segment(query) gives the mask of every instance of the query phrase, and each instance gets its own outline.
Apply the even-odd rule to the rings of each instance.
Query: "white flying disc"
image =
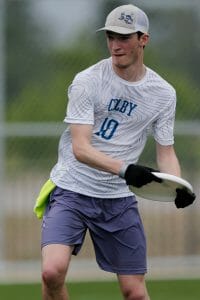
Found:
[[[157,172],[152,172],[152,175],[153,174],[159,178],[162,179],[162,183],[157,183],[159,182],[154,181],[141,187],[142,188],[137,188],[133,186],[129,186],[131,191],[135,193],[138,196],[142,198],[152,200],[164,202],[170,202],[175,200],[176,196],[176,188],[185,189],[190,193],[193,193],[193,188],[191,184],[187,181],[186,180],[176,176],[170,174]]]

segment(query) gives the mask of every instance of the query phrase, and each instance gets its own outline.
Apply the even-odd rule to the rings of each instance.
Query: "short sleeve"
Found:
[[[155,139],[159,144],[164,145],[170,145],[174,144],[174,124],[175,120],[176,100],[176,93],[173,98],[168,103],[164,108],[159,115],[159,116],[153,125],[153,135]]]
[[[68,123],[81,124],[94,124],[94,104],[92,100],[92,95],[91,97],[86,89],[86,86],[82,83],[72,83],[68,89],[68,100],[69,98],[66,115],[64,122]]]

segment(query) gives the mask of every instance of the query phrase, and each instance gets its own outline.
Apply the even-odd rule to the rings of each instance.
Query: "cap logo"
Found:
[[[126,16],[125,12],[122,12],[120,18],[117,19],[124,21],[126,24],[133,24],[133,19],[132,15],[128,15],[128,13]]]

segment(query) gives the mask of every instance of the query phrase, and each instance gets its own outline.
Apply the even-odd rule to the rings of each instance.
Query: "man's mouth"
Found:
[[[124,54],[118,54],[114,53],[112,55],[117,57],[121,57],[126,55]]]

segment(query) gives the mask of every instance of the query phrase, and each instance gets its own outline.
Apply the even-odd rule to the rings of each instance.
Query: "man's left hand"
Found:
[[[193,193],[189,193],[186,189],[181,189],[177,188],[176,191],[177,194],[175,200],[175,204],[177,208],[184,208],[192,204],[194,201],[196,197],[197,196]]]

